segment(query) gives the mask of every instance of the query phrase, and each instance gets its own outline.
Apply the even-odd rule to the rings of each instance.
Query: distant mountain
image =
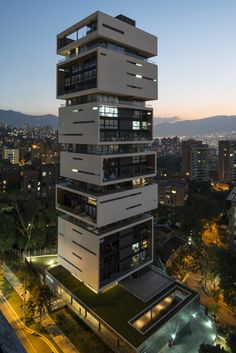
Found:
[[[58,129],[58,120],[57,116],[49,114],[45,115],[31,115],[25,114],[11,110],[0,110],[0,123],[15,126],[15,127],[19,127],[25,124],[27,124],[33,126],[50,126],[54,129]]]
[[[214,116],[201,119],[189,120],[182,120],[172,121],[173,118],[167,119],[165,122],[163,117],[160,121],[157,117],[154,121],[154,137],[163,136],[184,136],[188,137],[200,135],[219,134],[224,134],[231,133],[232,131],[236,132],[236,115],[228,116],[224,115],[222,116]]]
[[[180,121],[180,118],[178,117],[158,117],[154,119],[154,124],[157,123],[157,124],[164,123],[171,123],[175,122]]]

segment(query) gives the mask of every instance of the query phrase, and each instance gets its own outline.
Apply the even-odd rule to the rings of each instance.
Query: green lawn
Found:
[[[64,333],[71,341],[79,351],[81,353],[89,353],[93,352],[100,353],[112,353],[112,351],[105,345],[101,339],[97,337],[83,321],[76,315],[67,308],[62,308],[51,314],[52,318]]]
[[[165,288],[150,300],[146,303],[130,293],[119,285],[117,285],[103,293],[98,295],[73,276],[68,270],[67,270],[60,265],[49,270],[48,272],[57,279],[59,283],[60,283],[77,298],[81,305],[86,305],[94,313],[105,322],[109,324],[113,329],[128,340],[133,346],[137,347],[142,343],[157,330],[157,325],[152,328],[147,334],[143,335],[132,326],[129,322],[131,319],[162,297],[166,290]],[[186,305],[187,301],[190,301],[196,294],[190,290],[191,294],[186,301],[183,301],[182,305]],[[176,284],[174,282],[170,284],[169,289],[173,288]],[[168,315],[171,317],[172,311],[163,319],[167,321]]]
[[[137,346],[145,340],[145,337],[129,324],[128,321],[148,306],[155,298],[149,302],[145,303],[118,285],[100,295],[98,295],[91,290],[81,282],[74,277],[71,273],[61,266],[57,266],[49,270],[52,275],[82,302],[88,306],[94,312],[123,336],[127,338],[131,343]]]

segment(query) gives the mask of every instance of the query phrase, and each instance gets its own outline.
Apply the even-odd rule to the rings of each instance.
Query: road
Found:
[[[191,272],[185,278],[185,284],[191,288],[199,293],[200,295],[201,304],[207,307],[214,303],[218,305],[220,310],[216,313],[219,318],[221,323],[232,326],[236,326],[236,316],[225,304],[216,302],[215,300],[207,295],[203,289],[201,284],[202,282],[201,276],[200,274],[196,274]]]
[[[7,299],[3,294],[1,284],[0,287],[0,309],[7,320],[14,330],[21,342],[27,352],[28,353],[59,353],[52,343],[45,337],[41,335],[39,336],[32,335],[33,330],[24,325],[24,324],[20,319],[18,315],[12,306],[7,300]]]

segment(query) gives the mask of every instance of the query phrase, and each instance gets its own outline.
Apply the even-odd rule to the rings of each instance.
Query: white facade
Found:
[[[61,152],[60,161],[60,172],[61,176],[75,180],[82,181],[97,185],[102,185],[115,184],[119,180],[123,181],[127,181],[144,177],[154,177],[156,174],[156,156],[155,152],[147,152],[128,154],[106,155],[102,155],[83,154],[68,152]],[[113,181],[112,176],[108,179],[104,174],[103,167],[105,159],[120,159],[136,157],[137,156],[150,156],[150,167],[144,172],[140,174],[127,176],[121,176],[114,177]]]
[[[96,218],[94,221],[90,219],[88,215],[84,214],[78,210],[77,212],[76,209],[66,210],[62,207],[61,208],[57,196],[56,204],[58,210],[63,212],[80,220],[86,220],[87,223],[93,225],[97,227],[102,227],[111,223],[119,222],[124,219],[136,216],[150,211],[156,208],[157,202],[157,189],[156,184],[153,184],[133,189],[119,192],[97,197],[92,196],[75,190],[62,185],[58,185],[56,189],[62,189],[66,191],[75,193],[79,195],[82,195],[88,198],[88,202],[90,201],[96,204]]]

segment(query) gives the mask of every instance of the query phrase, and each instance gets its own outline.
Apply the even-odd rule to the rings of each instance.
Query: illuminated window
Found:
[[[140,130],[140,122],[138,121],[133,121],[132,124],[132,129],[135,130]]]
[[[116,107],[102,105],[102,106],[99,107],[99,110],[100,116],[111,117],[118,117],[118,108]]]
[[[139,254],[137,254],[133,256],[132,259],[132,264],[134,265],[138,263],[139,261]]]
[[[132,245],[132,249],[133,253],[137,253],[139,251],[140,247],[139,243],[136,243]]]
[[[148,126],[147,122],[143,121],[142,124],[142,128],[143,130],[147,130]]]
[[[142,249],[146,249],[148,246],[148,241],[147,240],[143,240],[142,243]]]
[[[95,206],[97,205],[97,200],[95,198],[89,197],[88,198],[88,203],[92,205],[96,205]]]

